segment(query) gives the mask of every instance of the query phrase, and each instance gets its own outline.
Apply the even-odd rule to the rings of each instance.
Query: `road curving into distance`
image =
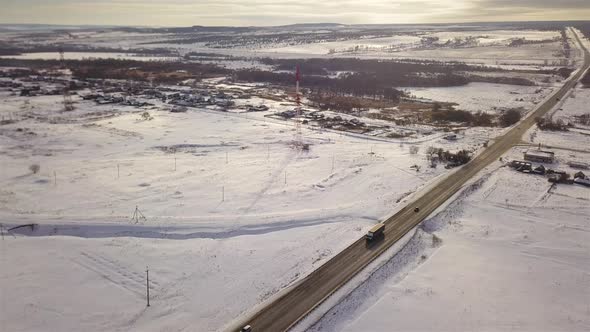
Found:
[[[542,116],[551,110],[578,82],[590,66],[590,54],[576,33],[577,42],[584,48],[584,61],[581,69],[568,79],[561,88],[540,104],[525,118],[512,128],[495,139],[493,143],[479,154],[470,162],[442,180],[434,187],[409,203],[397,213],[384,221],[386,225],[383,240],[368,246],[364,238],[359,239],[301,280],[290,286],[255,312],[234,322],[228,331],[239,331],[243,325],[251,325],[253,332],[273,332],[286,331],[304,317],[380,255],[426,218],[461,189],[463,185],[488,165],[497,160],[506,152],[520,142],[525,132],[535,124],[535,118]],[[414,212],[414,207],[419,207],[419,212]]]

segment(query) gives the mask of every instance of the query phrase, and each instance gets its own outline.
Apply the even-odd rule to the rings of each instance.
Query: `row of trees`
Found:
[[[436,156],[440,162],[451,162],[456,163],[462,165],[468,163],[472,158],[471,152],[467,150],[461,150],[455,153],[439,148],[429,147],[426,152],[428,159],[432,160]]]
[[[167,48],[140,48],[126,49],[119,47],[107,47],[78,44],[53,44],[41,45],[37,44],[33,45],[21,45],[17,46],[4,42],[0,42],[0,55],[18,55],[23,53],[42,52],[57,53],[61,51],[68,52],[86,52],[123,53],[129,53],[147,55],[155,55],[178,56],[178,51]]]
[[[522,114],[520,110],[516,109],[511,109],[502,113],[499,118],[499,124],[503,127],[508,127],[520,121],[522,117]]]
[[[590,113],[586,113],[579,116],[576,116],[576,121],[581,124],[584,125],[590,125]]]
[[[395,80],[398,77],[404,77],[422,73],[430,74],[434,73],[443,74],[453,74],[460,71],[498,71],[498,69],[481,66],[473,66],[462,63],[452,62],[442,62],[426,60],[383,60],[369,59],[347,58],[323,58],[301,59],[286,59],[264,58],[260,60],[263,64],[275,67],[279,70],[292,70],[298,65],[300,65],[302,74],[305,76],[312,75],[326,75],[330,72],[358,72],[379,74],[386,75]]]
[[[329,94],[339,96],[351,95],[354,96],[369,96],[375,98],[382,98],[388,100],[397,102],[405,93],[392,87],[392,84],[383,77],[366,73],[356,73],[334,78],[313,75],[304,77],[304,85],[316,94]],[[261,82],[289,86],[294,83],[294,76],[290,73],[279,73],[252,69],[235,71],[234,76],[237,80],[251,82]]]
[[[547,118],[540,117],[536,118],[536,123],[539,128],[539,129],[543,130],[554,131],[567,131],[569,126],[561,119],[554,120]]]
[[[435,110],[431,113],[431,117],[432,121],[439,122],[452,122],[463,123],[468,124],[472,126],[493,126],[493,116],[485,112],[480,111],[476,113],[472,113],[467,111],[450,109],[446,109],[444,110]]]
[[[441,123],[448,122],[464,123],[473,126],[494,126],[494,117],[488,113],[480,111],[473,113],[461,110],[447,109],[441,110],[436,108],[436,103],[431,115],[432,121]],[[517,109],[511,109],[504,112],[499,116],[497,121],[499,126],[507,127],[517,123],[521,118],[521,112]]]

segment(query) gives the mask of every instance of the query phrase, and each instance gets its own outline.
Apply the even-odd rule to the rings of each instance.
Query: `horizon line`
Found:
[[[474,21],[452,22],[422,23],[356,23],[352,24],[332,22],[314,22],[298,23],[279,25],[190,25],[186,26],[164,25],[144,25],[92,24],[67,24],[45,23],[4,23],[0,22],[0,26],[36,26],[59,27],[97,27],[120,28],[156,28],[160,29],[171,28],[212,27],[210,28],[262,28],[285,27],[294,26],[317,25],[329,25],[352,26],[408,26],[447,25],[485,24],[516,23],[541,23],[572,22],[590,22],[590,20],[521,20],[511,21],[499,20],[497,21]]]

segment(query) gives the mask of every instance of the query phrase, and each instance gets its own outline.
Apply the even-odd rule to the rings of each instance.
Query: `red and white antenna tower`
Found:
[[[296,93],[295,97],[296,101],[296,116],[295,120],[296,126],[296,131],[295,144],[298,148],[302,145],[301,136],[301,123],[300,119],[301,115],[301,95],[299,90],[300,80],[300,69],[299,65],[297,65],[296,70]]]
[[[69,93],[69,82],[67,82],[63,90],[63,106],[64,106],[63,110],[67,112],[68,111],[73,111],[74,107],[73,102]],[[67,69],[67,68],[64,55],[64,51],[62,47],[59,47],[58,52],[59,52],[60,68],[63,69]]]

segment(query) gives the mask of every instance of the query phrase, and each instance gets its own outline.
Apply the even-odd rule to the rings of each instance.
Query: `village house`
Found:
[[[528,161],[547,163],[553,163],[555,159],[554,154],[554,152],[547,151],[541,150],[529,150],[524,153],[524,159]]]

